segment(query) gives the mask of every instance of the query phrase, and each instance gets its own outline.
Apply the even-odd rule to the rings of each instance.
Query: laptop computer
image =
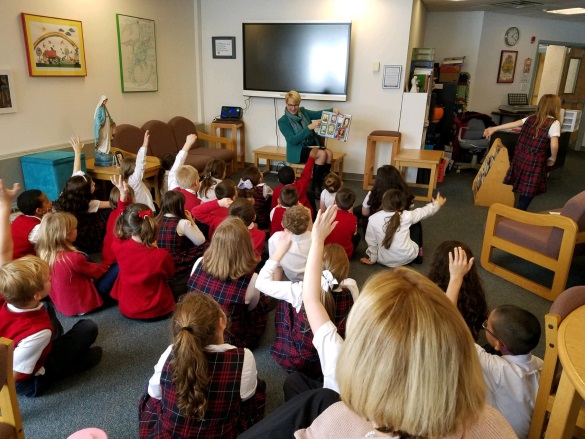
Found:
[[[499,106],[500,111],[512,113],[517,114],[528,114],[536,112],[537,106],[529,105],[528,96],[527,94],[517,93],[508,93],[508,105]]]
[[[223,106],[222,105],[221,110],[220,117],[213,119],[218,122],[223,122],[234,123],[239,121],[242,119],[243,111],[241,107]]]

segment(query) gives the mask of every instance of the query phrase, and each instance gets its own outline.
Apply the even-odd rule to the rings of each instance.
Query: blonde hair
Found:
[[[35,248],[37,255],[48,264],[51,269],[58,258],[60,252],[73,252],[77,251],[73,244],[67,240],[67,235],[77,227],[78,221],[74,215],[66,212],[58,212],[54,213],[47,213],[43,218],[40,225],[37,242]]]
[[[290,231],[295,235],[300,235],[306,232],[308,228],[311,219],[309,213],[305,207],[301,205],[297,205],[288,208],[285,212],[283,216],[282,223],[282,227]]]
[[[292,100],[294,105],[300,104],[301,100],[301,96],[298,92],[294,90],[290,90],[285,96],[285,104],[288,104],[288,100]]]
[[[173,347],[173,357],[170,363],[172,371],[172,379],[177,398],[177,407],[186,415],[202,420],[207,409],[207,391],[209,384],[208,360],[204,350],[205,346],[218,343],[218,330],[219,320],[224,316],[220,307],[211,297],[198,292],[191,292],[182,296],[174,311],[172,319]]]
[[[538,133],[548,117],[552,117],[556,120],[558,120],[562,122],[560,114],[561,106],[561,101],[558,95],[550,94],[545,94],[540,98],[536,112],[535,116],[536,118],[537,128],[535,132],[535,137],[538,136]]]
[[[31,255],[27,255],[6,264],[0,267],[0,292],[4,300],[11,305],[18,307],[26,306],[34,299],[34,295],[44,290],[44,284],[49,277],[50,273],[50,268],[43,260],[36,256]]]
[[[442,291],[431,281],[413,270],[402,267],[394,270],[385,270],[374,275],[367,281],[348,318],[346,336],[337,364],[337,378],[342,399],[357,414],[378,426],[378,430],[395,434],[425,437],[429,439],[441,438],[472,425],[478,418],[484,406],[486,390],[482,373],[470,333],[460,314]]]
[[[222,281],[229,279],[237,279],[252,272],[258,261],[255,256],[251,238],[248,230],[241,219],[236,217],[228,217],[220,224],[213,234],[209,248],[205,252],[203,258],[203,270],[211,276]]]
[[[183,165],[178,168],[176,174],[176,181],[180,188],[185,189],[191,189],[199,180],[199,174],[197,170],[193,166],[189,165]],[[174,189],[173,187],[168,189]]]

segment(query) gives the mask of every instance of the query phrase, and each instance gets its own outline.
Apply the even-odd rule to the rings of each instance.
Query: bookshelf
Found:
[[[493,143],[480,168],[473,182],[472,187],[475,205],[488,207],[495,203],[500,203],[509,206],[514,206],[514,197],[511,185],[504,185],[503,181],[510,164],[509,162],[507,149],[503,146],[500,139],[496,139]]]

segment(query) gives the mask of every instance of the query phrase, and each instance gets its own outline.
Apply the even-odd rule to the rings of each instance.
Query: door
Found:
[[[562,108],[570,110],[585,110],[585,48],[581,47],[573,47],[567,49],[567,54],[563,68],[559,91],[559,95],[563,103]],[[581,149],[583,142],[583,136],[585,132],[585,123],[582,122],[579,130],[572,133],[569,140],[569,145],[575,149]]]

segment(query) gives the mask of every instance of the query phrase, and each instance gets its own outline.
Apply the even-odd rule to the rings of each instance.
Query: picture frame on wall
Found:
[[[155,21],[153,20],[120,14],[116,14],[121,83],[122,92],[151,92],[158,91],[158,81],[155,27]]]
[[[212,37],[212,52],[213,58],[224,59],[236,59],[235,41],[235,37],[220,37]]]
[[[28,66],[30,76],[87,76],[82,25],[81,21],[22,13],[21,17],[23,28]]]
[[[502,50],[500,59],[497,79],[497,83],[514,83],[515,70],[517,62],[518,52],[519,51]]]
[[[7,70],[0,70],[0,114],[11,113],[17,112],[16,100],[14,90],[14,86],[13,77],[11,71]]]

